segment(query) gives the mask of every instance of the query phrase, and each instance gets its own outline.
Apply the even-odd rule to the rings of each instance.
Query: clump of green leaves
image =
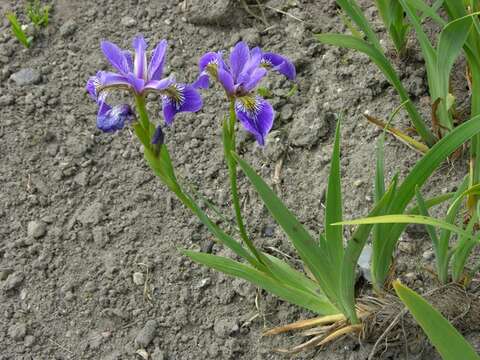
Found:
[[[8,13],[6,16],[11,25],[11,29],[14,35],[18,40],[21,43],[28,49],[31,45],[33,40],[33,36],[27,36],[16,16],[14,13]]]
[[[27,7],[26,5],[25,12],[27,17],[34,28],[37,32],[41,27],[46,27],[49,22],[49,17],[51,6],[49,5],[42,5],[40,0],[28,0]],[[27,25],[22,25],[15,14],[12,12],[5,14],[11,26],[12,32],[19,42],[23,44],[26,48],[30,47],[33,41],[34,37],[33,35],[29,35],[25,32],[25,28],[27,28]]]
[[[409,25],[406,21],[403,9],[398,0],[376,0],[377,7],[381,17],[395,47],[398,54],[404,53],[406,47]]]
[[[29,0],[26,8],[26,12],[27,16],[36,28],[44,27],[48,26],[49,20],[49,13],[51,8],[50,5],[41,5],[40,0]]]

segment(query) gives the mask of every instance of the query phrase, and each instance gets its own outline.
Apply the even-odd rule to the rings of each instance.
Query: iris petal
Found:
[[[132,110],[129,105],[125,104],[117,105],[111,107],[104,102],[100,106],[98,115],[97,116],[97,127],[101,130],[105,132],[114,132],[123,128],[126,122],[133,120],[133,114]]]
[[[286,76],[288,79],[293,80],[296,78],[296,71],[295,67],[292,62],[291,62],[286,58],[280,55],[268,52],[263,54],[262,58],[262,62],[267,65],[273,68],[273,69]]]
[[[242,71],[245,65],[250,59],[250,52],[248,46],[245,42],[241,41],[236,44],[231,53],[230,57],[230,61],[231,71],[234,81],[236,81],[238,76]]]
[[[199,71],[202,72],[204,71],[209,64],[214,63],[218,63],[219,55],[218,53],[212,52],[207,52],[200,58],[199,63]]]
[[[219,69],[218,70],[218,79],[219,81],[222,85],[227,93],[227,94],[231,95],[233,94],[235,90],[234,83],[232,76],[229,72],[221,68]]]
[[[147,80],[147,64],[146,51],[147,45],[143,36],[139,35],[134,38],[133,42],[133,46],[135,50],[134,63],[134,73],[136,77],[140,79]]]
[[[166,58],[167,44],[167,40],[161,40],[158,44],[153,51],[151,59],[148,68],[148,80],[160,80],[163,73],[163,70]]]
[[[273,126],[274,115],[274,111],[271,105],[264,99],[258,96],[249,95],[243,98],[238,98],[235,103],[235,110],[237,117],[245,129],[252,134],[253,134],[260,146],[265,146],[265,138]]]
[[[207,89],[208,88],[210,84],[209,79],[209,75],[208,73],[204,71],[199,76],[196,81],[192,84],[194,88],[205,89]]]
[[[127,74],[129,71],[129,66],[128,61],[125,55],[125,52],[116,45],[108,41],[101,41],[101,48],[104,54],[109,61],[117,70],[123,74]]]
[[[169,95],[164,95],[162,98],[164,118],[166,123],[169,125],[173,122],[175,115],[180,112],[195,112],[200,110],[203,105],[202,99],[196,89],[191,85],[179,84],[175,84],[169,92]]]
[[[161,80],[152,80],[148,81],[144,88],[145,90],[162,91],[166,89],[171,86],[175,82],[174,78],[170,77],[169,78],[165,78]]]
[[[243,85],[245,90],[249,92],[255,88],[267,73],[267,70],[263,68],[256,68],[250,75],[248,81]]]

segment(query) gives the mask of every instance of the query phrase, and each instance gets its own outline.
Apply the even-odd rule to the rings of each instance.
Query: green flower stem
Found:
[[[136,108],[138,115],[140,119],[140,123],[142,127],[145,131],[150,140],[152,134],[151,129],[152,125],[149,120],[148,113],[146,108],[145,97],[142,95],[136,95],[135,98]]]
[[[196,203],[191,196],[184,192],[177,180],[167,147],[162,143],[158,149],[152,148],[151,139],[153,133],[155,129],[153,124],[149,121],[149,117],[145,104],[145,97],[136,95],[135,100],[139,121],[134,123],[133,126],[135,133],[144,146],[144,156],[149,166],[157,177],[168,187],[187,208],[191,210],[212,233],[221,242],[227,246],[239,256],[245,259],[254,267],[264,272],[268,270],[259,259],[258,253],[252,252],[256,255],[254,256],[239,243],[231,238],[225,233],[213,222],[209,218]],[[236,195],[237,201],[238,204],[238,195]],[[251,242],[246,243],[251,245]]]
[[[231,154],[236,150],[235,126],[236,120],[235,107],[234,99],[230,99],[230,105],[229,118],[224,125],[224,145],[225,157],[228,167],[232,199],[234,207],[236,219],[241,238],[245,244],[258,261],[263,264],[263,261],[258,251],[248,236],[243,220],[238,193],[237,178],[237,163]]]

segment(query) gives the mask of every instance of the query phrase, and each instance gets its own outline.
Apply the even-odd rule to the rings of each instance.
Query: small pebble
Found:
[[[157,327],[158,325],[156,320],[149,320],[136,336],[135,341],[136,345],[142,348],[146,348],[151,342],[155,336],[156,334]]]
[[[13,340],[17,341],[21,341],[25,338],[27,330],[26,325],[27,324],[21,323],[17,323],[19,324],[12,325],[8,330],[8,334]]]
[[[28,224],[27,229],[27,233],[29,237],[36,239],[43,237],[45,235],[47,227],[46,228],[46,224],[42,221],[30,221]]]
[[[143,273],[139,272],[135,272],[134,274],[133,272],[133,280],[134,284],[140,286],[144,284],[145,282],[145,278]]]
[[[5,282],[3,286],[4,290],[12,290],[16,288],[24,281],[25,277],[23,273],[14,273],[10,275],[9,275]]]
[[[121,24],[126,27],[128,28],[133,27],[137,24],[136,20],[134,18],[127,16],[126,16],[121,19]]]

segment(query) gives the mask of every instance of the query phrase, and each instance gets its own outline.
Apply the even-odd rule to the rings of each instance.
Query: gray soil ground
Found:
[[[297,336],[260,337],[262,329],[315,316],[269,295],[240,280],[234,280],[200,266],[179,255],[178,248],[204,249],[213,238],[184,207],[154,178],[142,159],[138,144],[129,128],[114,135],[103,134],[95,128],[96,107],[83,91],[87,77],[108,66],[99,49],[100,40],[108,39],[127,49],[136,33],[143,33],[152,45],[164,37],[169,40],[167,73],[175,73],[178,80],[192,83],[197,74],[197,58],[206,51],[228,49],[240,39],[292,58],[298,70],[298,94],[286,98],[292,84],[273,74],[263,83],[273,91],[273,103],[278,115],[266,149],[260,150],[252,139],[240,131],[241,154],[270,182],[306,226],[316,233],[322,227],[324,195],[336,113],[345,113],[342,128],[342,169],[346,218],[364,216],[372,204],[372,181],[375,141],[380,131],[367,123],[362,114],[367,111],[383,119],[400,103],[393,89],[364,55],[318,44],[312,37],[314,32],[346,31],[333,0],[265,1],[267,25],[247,14],[235,1],[112,0],[55,0],[51,23],[28,51],[13,39],[5,19],[0,24],[0,109],[0,359],[135,359],[135,352],[144,346],[151,359],[287,359],[271,350],[291,346],[302,340]],[[222,156],[220,122],[227,108],[218,91],[204,91],[205,107],[199,114],[179,116],[165,135],[179,173],[225,211],[229,208],[227,176]],[[434,284],[424,268],[432,265],[431,248],[421,228],[413,228],[404,235],[397,254],[397,276],[421,292]],[[244,202],[248,228],[257,244],[265,250],[295,256],[288,241],[270,217],[245,179],[240,177],[240,191]],[[406,60],[394,60],[411,95],[429,117],[425,72],[413,40],[411,54]],[[365,360],[372,346],[348,337],[330,346],[298,355],[300,359]],[[444,165],[423,190],[429,195],[452,190],[466,172],[465,157]],[[420,156],[394,139],[388,139],[385,153],[389,176],[406,174]],[[414,355],[392,347],[377,359],[436,359],[430,347]],[[362,1],[362,5],[385,44],[391,50],[371,1]],[[22,12],[21,2],[0,0],[0,14],[13,9]],[[409,126],[405,113],[394,121],[401,129]],[[221,246],[214,245],[213,253],[229,255]],[[157,101],[150,101],[153,113],[158,111]],[[457,72],[460,80],[464,70],[460,64]],[[290,17],[270,8],[288,12]]]

